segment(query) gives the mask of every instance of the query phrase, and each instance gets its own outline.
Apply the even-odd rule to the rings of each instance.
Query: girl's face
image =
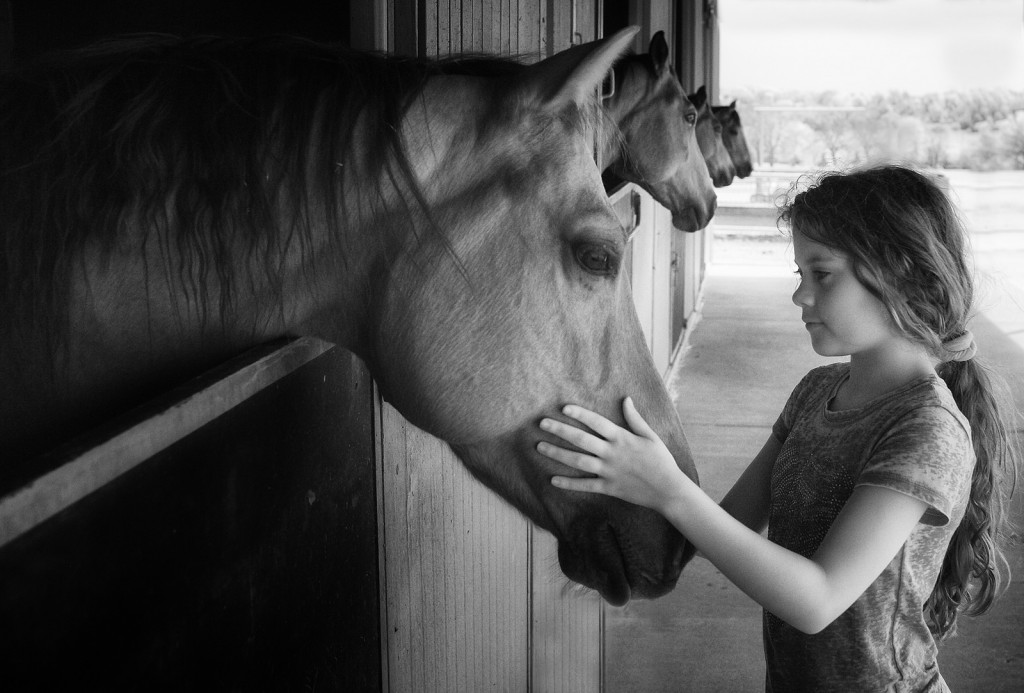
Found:
[[[797,231],[793,231],[794,252],[800,283],[793,295],[793,302],[802,309],[802,318],[810,335],[813,349],[821,356],[846,356],[886,348],[902,341],[890,316],[881,301],[868,291],[855,275],[852,261],[847,255],[806,237]]]

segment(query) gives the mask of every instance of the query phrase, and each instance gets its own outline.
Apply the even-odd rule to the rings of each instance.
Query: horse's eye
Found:
[[[600,245],[593,245],[589,244],[578,246],[575,252],[576,258],[582,268],[591,273],[605,275],[612,274],[616,271],[617,265],[616,258],[607,248]]]
[[[688,113],[685,117],[687,122],[691,125],[695,124],[695,123],[697,119],[697,115],[693,113]]]

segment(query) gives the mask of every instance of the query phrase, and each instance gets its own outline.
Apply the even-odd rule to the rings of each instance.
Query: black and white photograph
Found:
[[[0,691],[690,693],[1017,693],[1024,675],[1024,0],[0,0]]]

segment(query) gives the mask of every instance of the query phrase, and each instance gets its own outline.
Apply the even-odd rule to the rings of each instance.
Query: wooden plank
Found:
[[[477,21],[479,28],[479,41],[476,49],[481,52],[486,53],[491,53],[496,52],[494,47],[495,27],[495,21],[494,17],[497,11],[495,7],[496,3],[489,0],[477,0]]]
[[[663,206],[652,200],[651,208],[653,219],[653,241],[652,258],[653,262],[652,281],[652,331],[651,336],[652,354],[657,370],[666,377],[673,348],[671,302],[672,276],[672,227],[671,213]]]
[[[549,12],[552,8],[552,0],[535,0],[536,4],[537,18],[537,34],[538,56],[540,59],[553,55],[556,51],[553,46],[554,42],[552,33],[553,29]]]
[[[388,404],[382,404],[380,436],[383,497],[382,547],[387,568],[383,590],[387,616],[387,675],[392,691],[502,690],[525,690],[528,679],[528,585],[530,570],[527,521],[518,512],[474,479],[445,444],[411,425]]]
[[[543,0],[519,0],[516,10],[516,22],[514,30],[515,50],[530,62],[536,62],[541,56],[540,47],[539,3]]]
[[[685,309],[685,283],[688,276],[685,265],[687,259],[685,250],[686,232],[673,228],[672,235],[672,306],[671,310],[672,322],[673,342],[677,344],[682,337],[687,320],[687,315]]]
[[[686,235],[684,247],[686,272],[685,277],[684,312],[688,317],[695,310],[697,294],[699,287],[699,276],[700,258],[695,235],[691,233]]]
[[[364,366],[348,351],[332,349],[263,388],[233,408],[2,548],[0,555],[0,639],[5,690],[379,690],[380,684],[371,382]]]
[[[499,47],[500,53],[504,55],[518,55],[518,44],[515,40],[515,27],[518,21],[516,14],[518,6],[517,0],[497,0],[501,9],[501,14],[499,18],[499,28],[501,36]]]
[[[20,488],[9,490],[0,501],[0,547],[124,474],[326,351],[331,344],[310,338],[304,338],[285,344],[281,342],[251,350],[181,387],[131,412],[107,426],[46,456],[41,465],[50,470]]]
[[[480,52],[480,26],[481,18],[480,16],[481,8],[479,0],[462,0],[462,51],[468,53],[476,53]]]
[[[462,5],[462,0],[442,0],[441,7],[447,6],[448,32],[449,39],[448,48],[448,54],[458,54],[464,52],[462,24],[464,20],[464,9]]]
[[[574,2],[560,2],[556,0],[547,0],[546,4],[547,26],[547,55],[552,55],[568,48],[572,45],[573,37],[573,24]]]
[[[574,40],[582,43],[586,43],[596,40],[599,36],[599,21],[598,6],[600,3],[593,0],[574,0],[576,11],[576,22],[575,31],[580,35]]]
[[[603,602],[595,592],[573,584],[559,571],[557,559],[557,543],[552,535],[533,527],[533,538],[531,680],[532,690],[556,693],[567,692],[589,693],[601,690],[602,652],[602,623]]]
[[[419,34],[419,39],[423,49],[425,57],[434,58],[446,54],[447,48],[441,44],[447,40],[447,34],[441,35],[442,25],[446,28],[447,22],[441,23],[439,16],[440,11],[439,0],[425,0],[421,6],[421,28]]]
[[[644,336],[649,348],[653,348],[654,322],[654,267],[655,237],[654,226],[656,204],[647,192],[637,188],[636,193],[640,199],[640,220],[632,237],[632,263],[630,271],[633,300]]]
[[[706,80],[702,45],[703,29],[703,0],[679,0],[676,9],[678,19],[680,55],[676,57],[677,63],[677,73],[686,93],[694,93]]]

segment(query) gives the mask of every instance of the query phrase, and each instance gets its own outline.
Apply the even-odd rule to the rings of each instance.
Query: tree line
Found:
[[[900,91],[863,95],[842,94],[835,91],[816,92],[739,89],[723,94],[723,103],[736,99],[754,165],[786,165],[809,166],[850,165],[881,158],[902,160],[933,168],[959,168],[984,171],[1024,169],[1024,91],[996,89],[917,94]]]

